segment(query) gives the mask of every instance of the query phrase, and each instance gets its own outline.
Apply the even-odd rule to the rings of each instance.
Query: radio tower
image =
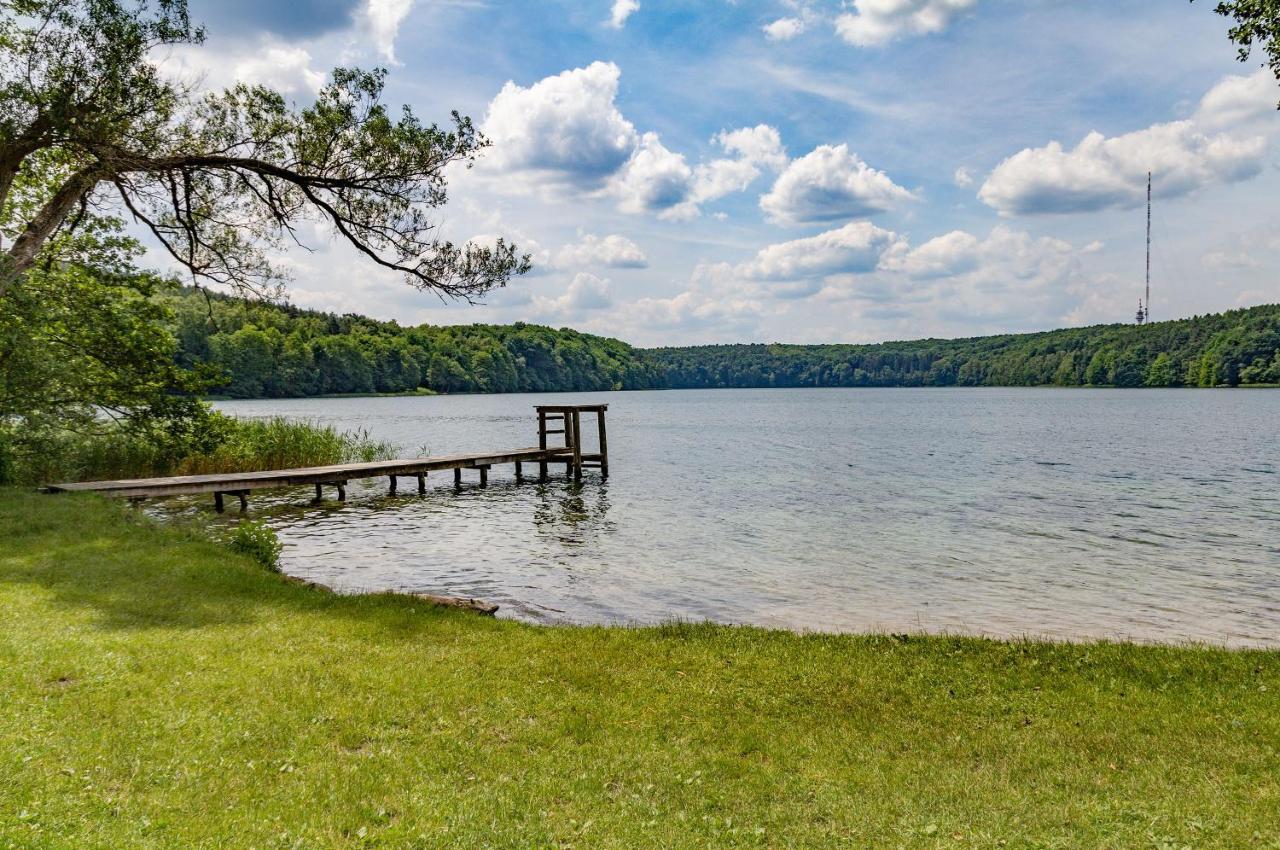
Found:
[[[1147,323],[1150,319],[1150,290],[1151,268],[1151,247],[1152,241],[1151,237],[1152,219],[1152,175],[1150,171],[1148,175],[1147,200],[1147,225],[1146,248],[1146,277],[1145,300],[1139,302],[1136,322],[1140,325]]]

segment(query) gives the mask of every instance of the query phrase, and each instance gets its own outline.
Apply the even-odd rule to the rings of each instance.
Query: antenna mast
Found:
[[[1152,241],[1151,237],[1152,221],[1152,172],[1148,173],[1147,204],[1147,245],[1146,268],[1146,283],[1144,309],[1144,321],[1150,321],[1150,309],[1151,249]]]

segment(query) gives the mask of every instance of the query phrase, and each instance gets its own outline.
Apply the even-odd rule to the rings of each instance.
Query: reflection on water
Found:
[[[917,630],[1280,645],[1280,392],[974,390],[764,390],[578,395],[381,398],[226,403],[219,406],[238,415],[290,415],[366,429],[413,452],[477,451],[528,445],[535,430],[531,406],[561,401],[609,402],[612,479],[515,484],[511,467],[494,467],[488,489],[469,482],[455,493],[451,473],[430,476],[428,492],[388,496],[386,479],[351,483],[348,502],[311,504],[306,488],[253,495],[249,512],[279,530],[287,572],[347,590],[399,589],[481,597],[503,605],[502,615],[543,621],[644,622],[683,618],[826,630]],[[155,503],[147,510],[212,517],[209,497]]]

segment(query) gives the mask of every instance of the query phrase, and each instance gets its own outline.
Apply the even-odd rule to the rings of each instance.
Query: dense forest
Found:
[[[613,339],[529,324],[407,327],[354,315],[340,316],[290,307],[238,301],[181,289],[159,296],[169,309],[179,365],[190,368],[205,364],[224,375],[218,394],[239,398],[429,390],[443,393],[577,391],[623,389],[761,387],[1017,386],[1021,385],[1158,387],[1280,384],[1280,304],[1143,326],[1115,325],[956,340],[926,340],[868,345],[728,345],[642,350]]]
[[[179,365],[190,368],[208,364],[225,376],[215,393],[236,398],[309,396],[322,394],[401,393],[423,388],[442,393],[481,393],[649,389],[662,384],[659,367],[641,352],[618,340],[527,324],[405,327],[356,315],[338,315],[212,296],[184,288],[161,296],[170,309]]]
[[[661,368],[667,386],[684,388],[751,387],[1053,386],[1200,387],[1280,384],[1280,304],[1147,325],[1112,325],[954,340],[925,340],[867,345],[732,345],[657,349],[646,352]]]

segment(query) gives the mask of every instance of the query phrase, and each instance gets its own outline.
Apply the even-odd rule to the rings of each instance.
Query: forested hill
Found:
[[[1146,325],[1107,325],[1036,333],[951,340],[924,340],[867,345],[731,345],[656,349],[646,352],[660,367],[667,386],[685,388],[750,387],[1054,386],[1199,387],[1280,384],[1280,305],[1272,305]]]
[[[622,341],[528,324],[404,327],[355,315],[338,315],[202,295],[186,288],[163,296],[172,308],[178,362],[188,368],[204,362],[224,372],[227,380],[213,392],[237,398],[284,397],[371,392],[400,393],[423,388],[445,393],[483,393],[647,389],[663,385],[660,370],[650,358]]]
[[[957,340],[925,340],[874,345],[731,345],[643,350],[610,338],[528,324],[402,327],[396,323],[204,296],[188,288],[161,295],[171,309],[180,365],[208,364],[226,376],[217,393],[233,397],[289,397],[336,393],[403,392],[424,388],[439,392],[524,392],[667,388],[893,386],[1198,386],[1280,384],[1280,304],[1145,326],[1117,325]]]

